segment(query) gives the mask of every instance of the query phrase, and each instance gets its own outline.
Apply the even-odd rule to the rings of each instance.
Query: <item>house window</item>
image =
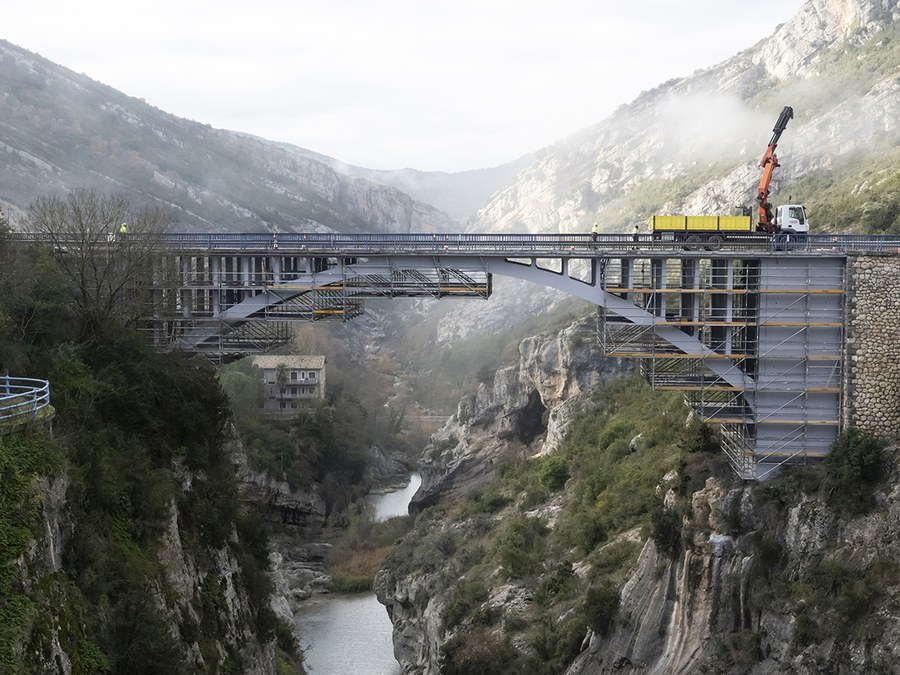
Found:
[[[286,409],[286,402],[282,401],[281,400],[280,405],[279,403],[281,409]]]
[[[297,395],[298,391],[298,387],[294,386],[292,386],[291,389],[291,394],[295,396]]]
[[[298,378],[298,372],[296,371],[291,371],[290,375],[290,379],[295,382]]]
[[[297,409],[297,401],[291,401],[291,408],[293,409]]]

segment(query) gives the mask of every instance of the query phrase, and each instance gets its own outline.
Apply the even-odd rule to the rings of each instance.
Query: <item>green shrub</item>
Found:
[[[549,490],[554,491],[561,489],[568,478],[568,462],[565,457],[558,454],[553,454],[540,459],[539,477],[541,484]]]
[[[507,636],[497,635],[485,629],[479,629],[455,636],[442,647],[440,671],[442,675],[512,675],[519,672],[516,665],[519,660],[519,655]]]
[[[522,670],[529,675],[557,675],[565,671],[578,652],[585,635],[586,627],[583,618],[576,611],[561,621],[554,621],[543,615],[531,641],[531,652],[526,659]]]
[[[451,591],[451,599],[445,607],[442,616],[446,627],[451,628],[455,626],[488,599],[488,591],[484,582],[479,579],[468,579],[463,581]]]
[[[572,563],[568,560],[562,560],[551,566],[550,570],[542,576],[534,600],[540,604],[545,605],[555,600],[570,595],[575,577]]]
[[[760,635],[751,630],[742,630],[731,635],[731,646],[735,663],[740,664],[750,664],[759,662],[762,658],[762,652],[760,646]]]
[[[540,569],[545,541],[546,528],[539,519],[527,517],[523,515],[515,515],[505,522],[497,539],[497,547],[499,558],[504,570],[508,577],[522,577],[535,573]]]
[[[806,611],[801,609],[796,613],[795,618],[794,632],[792,638],[792,642],[801,648],[818,642],[820,638],[817,624],[809,616]]]
[[[859,514],[867,512],[874,504],[873,486],[882,478],[883,456],[883,444],[871,433],[855,428],[849,428],[840,435],[830,448],[830,453],[825,461],[825,475],[823,479],[823,490],[828,504],[839,514]]]
[[[673,510],[666,507],[660,499],[649,513],[648,523],[650,536],[656,544],[659,553],[673,558],[677,556],[681,541],[682,519],[680,515]]]
[[[609,581],[605,580],[589,587],[583,604],[583,610],[588,626],[598,634],[605,635],[609,630],[618,611],[620,602],[620,594],[618,588]]]
[[[681,447],[684,452],[693,453],[715,453],[720,451],[720,443],[713,427],[700,421],[696,416],[692,416],[690,420],[684,429],[681,442]]]

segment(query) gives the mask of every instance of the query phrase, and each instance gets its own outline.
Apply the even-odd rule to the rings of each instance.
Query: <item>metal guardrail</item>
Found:
[[[205,234],[168,234],[163,237],[164,244],[178,249],[212,251],[272,251],[322,253],[428,253],[469,255],[492,252],[516,254],[544,253],[554,255],[594,255],[594,251],[628,251],[681,250],[686,247],[684,242],[658,238],[652,234],[600,234],[594,241],[590,234],[413,234],[373,233],[364,234],[318,233],[251,234]],[[876,235],[843,235],[817,234],[813,235],[754,235],[732,236],[715,247],[719,251],[739,251],[748,250],[774,252],[843,253],[850,251],[876,251],[900,253],[900,236]]]
[[[900,235],[852,235],[840,234],[780,235],[751,234],[727,236],[722,242],[703,242],[692,244],[671,239],[671,233],[623,234],[599,234],[595,241],[590,234],[485,234],[463,233],[446,234],[390,233],[288,233],[172,233],[161,236],[162,245],[181,250],[214,251],[306,253],[323,255],[357,253],[431,253],[455,255],[471,255],[495,253],[515,255],[546,254],[556,256],[593,256],[603,252],[633,252],[638,255],[645,251],[696,249],[731,251],[801,252],[827,254],[837,254],[856,251],[900,253]],[[31,233],[9,233],[3,236],[13,241],[32,242],[46,241],[44,237]],[[142,235],[128,234],[128,240],[139,240]]]
[[[50,402],[49,382],[45,380],[26,378],[16,378],[8,376],[0,376],[0,423],[11,420],[16,421],[36,418],[40,410],[49,406]]]

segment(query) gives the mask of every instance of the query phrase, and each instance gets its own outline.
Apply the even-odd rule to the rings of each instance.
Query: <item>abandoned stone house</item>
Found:
[[[253,357],[253,363],[263,371],[264,396],[263,403],[264,412],[276,414],[290,414],[309,407],[312,401],[325,398],[325,357],[312,355],[261,355]]]

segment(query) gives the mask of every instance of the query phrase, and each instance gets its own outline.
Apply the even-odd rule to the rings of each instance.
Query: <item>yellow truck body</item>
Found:
[[[649,218],[649,232],[673,232],[702,233],[721,232],[725,233],[740,232],[753,232],[750,216],[695,216],[673,215],[654,215]]]

